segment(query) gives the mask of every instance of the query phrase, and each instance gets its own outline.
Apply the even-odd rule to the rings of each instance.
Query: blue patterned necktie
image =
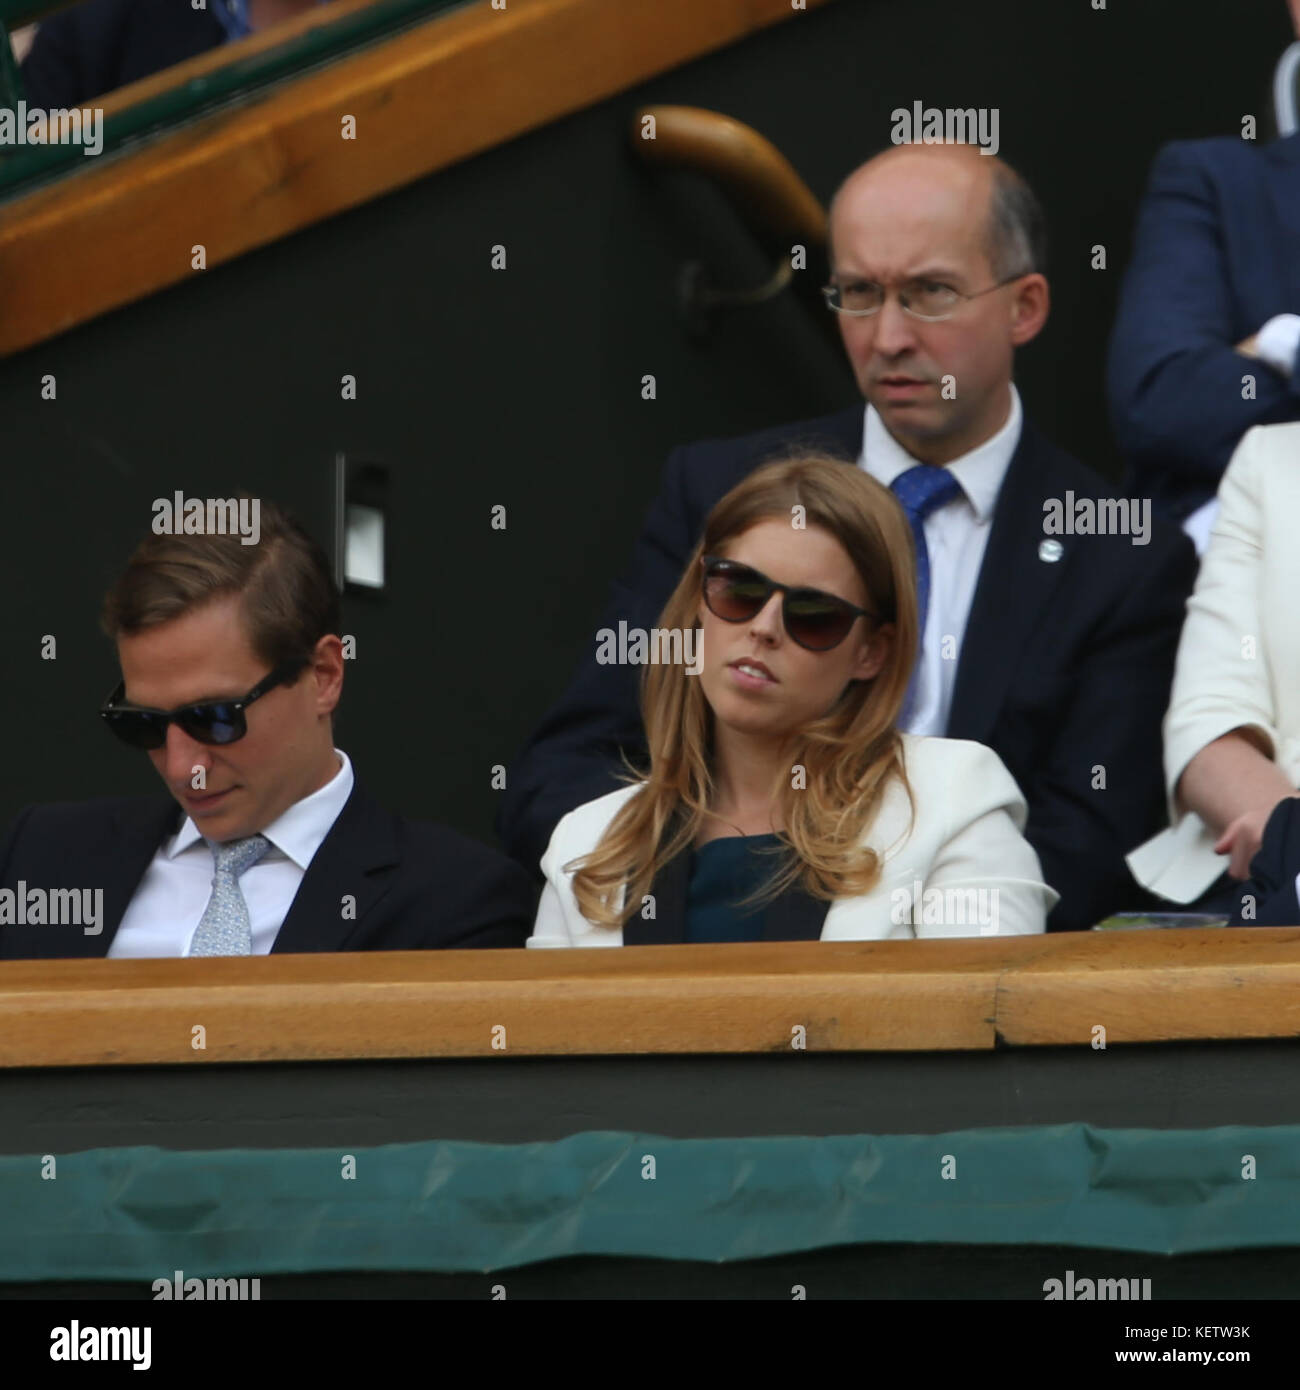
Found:
[[[904,508],[912,528],[916,555],[918,615],[918,654],[901,715],[904,722],[910,717],[915,705],[917,677],[921,664],[930,588],[930,565],[924,530],[924,519],[937,508],[963,493],[957,478],[946,467],[921,464],[905,470],[889,484]]]
[[[247,904],[238,883],[238,877],[264,856],[270,847],[269,839],[259,834],[244,839],[211,845],[215,862],[212,894],[194,934],[189,952],[191,956],[251,955],[251,925]]]

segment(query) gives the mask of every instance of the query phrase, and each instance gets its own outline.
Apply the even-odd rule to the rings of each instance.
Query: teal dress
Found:
[[[693,851],[685,910],[685,942],[734,942],[762,940],[764,904],[738,906],[779,870],[781,860],[771,852],[780,840],[774,833],[754,836],[720,838],[707,842]]]

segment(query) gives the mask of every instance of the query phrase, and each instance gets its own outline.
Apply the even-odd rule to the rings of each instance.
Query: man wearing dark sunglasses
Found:
[[[338,598],[323,552],[299,525],[272,504],[262,501],[260,543],[249,548],[238,535],[152,535],[140,546],[105,602],[104,627],[116,642],[123,679],[99,709],[100,719],[124,746],[145,752],[171,794],[168,800],[113,799],[26,809],[0,846],[0,885],[17,891],[103,888],[103,920],[91,934],[80,925],[15,920],[0,926],[0,957],[108,956],[145,957],[522,945],[531,925],[536,893],[523,870],[498,853],[438,825],[402,820],[371,800],[357,780],[349,757],[333,745],[333,716],[342,691],[344,665]]]
[[[1046,880],[1061,895],[1048,929],[1085,929],[1115,910],[1144,904],[1123,857],[1160,827],[1164,812],[1160,735],[1184,604],[1195,574],[1195,552],[1175,528],[1158,522],[1147,534],[1052,534],[1044,518],[1076,500],[1113,497],[1101,478],[1046,440],[1025,417],[1012,379],[1014,352],[1037,336],[1049,313],[1042,214],[1027,184],[1001,161],[967,146],[917,145],[888,149],[847,178],[830,209],[832,275],[824,293],[867,406],[733,440],[699,443],[674,451],[626,577],[616,585],[601,624],[653,627],[718,499],[762,463],[804,445],[837,455],[891,487],[908,515],[915,543],[922,642],[901,724],[908,732],[982,741],[998,752],[1029,802],[1026,836],[1038,854]],[[519,862],[535,869],[561,816],[616,787],[621,758],[643,750],[635,670],[587,660],[512,769],[497,828]]]

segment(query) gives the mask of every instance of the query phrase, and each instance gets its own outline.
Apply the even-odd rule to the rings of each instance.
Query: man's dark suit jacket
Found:
[[[1170,524],[1153,522],[1149,545],[1133,546],[1127,536],[1061,536],[1062,557],[1053,563],[1041,559],[1046,499],[1112,495],[1098,476],[1043,438],[1027,419],[1000,492],[961,650],[947,735],[986,743],[1000,755],[1029,802],[1027,837],[1038,853],[1047,882],[1062,895],[1048,922],[1051,930],[1084,928],[1139,898],[1122,856],[1160,828],[1164,814],[1161,734],[1184,605],[1195,576],[1196,559],[1189,541]],[[636,667],[597,664],[593,651],[511,770],[497,826],[510,853],[534,870],[561,815],[615,788],[619,749],[645,753]],[[854,463],[861,452],[865,407],[859,405],[835,415],[728,441],[698,443],[675,450],[639,541],[631,571],[616,586],[600,626],[654,628],[715,503],[754,468],[796,443],[817,445]]]
[[[1251,879],[1238,886],[1238,901],[1230,926],[1300,926],[1300,902],[1297,898],[1296,878],[1300,871],[1300,798],[1287,797],[1275,808],[1266,824],[1260,848],[1250,866]],[[1250,917],[1246,916],[1247,902],[1250,907]]]
[[[224,43],[225,30],[209,8],[195,10],[188,0],[89,0],[43,19],[20,71],[29,108],[63,108],[84,104],[101,95]]]
[[[1288,380],[1270,366],[1233,350],[1277,314],[1300,311],[1300,135],[1296,134],[1263,146],[1234,137],[1176,142],[1161,149],[1154,163],[1139,215],[1132,258],[1126,274],[1109,352],[1108,392],[1115,435],[1130,468],[1124,486],[1134,495],[1151,497],[1156,508],[1180,520],[1211,497],[1241,436],[1253,425],[1300,420],[1300,361]],[[1243,399],[1245,376],[1254,378],[1254,399]]]
[[[358,783],[311,861],[273,945],[273,953],[522,946],[533,925],[537,894],[526,873],[503,855],[444,827],[401,818],[379,806]],[[0,848],[0,887],[104,889],[102,933],[87,936],[82,926],[0,925],[0,958],[105,957],[134,893],[160,844],[179,829],[184,815],[176,802],[159,798],[105,798],[86,802],[30,807],[21,814]],[[355,919],[343,917],[344,895],[355,896]]]

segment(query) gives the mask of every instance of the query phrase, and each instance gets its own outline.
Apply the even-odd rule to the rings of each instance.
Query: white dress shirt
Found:
[[[213,851],[188,815],[178,831],[159,847],[128,905],[107,955],[112,958],[188,957],[193,936],[211,896],[215,868]],[[239,877],[239,886],[248,906],[252,937],[252,954],[269,954],[309,864],[352,793],[354,777],[348,755],[335,748],[341,767],[327,784],[290,807],[261,833],[271,842],[266,854]]]
[[[1204,557],[1218,513],[1219,502],[1217,495],[1203,504],[1183,520],[1181,528],[1194,544],[1198,558]]]
[[[1259,357],[1285,378],[1289,378],[1294,372],[1297,354],[1300,349],[1300,317],[1292,313],[1285,313],[1272,317],[1261,327],[1256,336],[1256,351]]]
[[[962,493],[935,509],[922,521],[930,565],[929,609],[918,666],[915,700],[906,731],[922,735],[944,735],[947,727],[958,660],[1000,487],[1021,435],[1023,414],[1015,384],[1010,385],[1011,408],[1004,427],[978,447],[946,465],[961,486]],[[892,437],[874,406],[867,405],[860,467],[886,486],[918,462]]]
[[[1256,349],[1258,356],[1285,378],[1290,378],[1294,370],[1297,353],[1300,349],[1300,316],[1288,313],[1275,316],[1266,322],[1256,334]],[[1182,529],[1193,542],[1198,557],[1203,559],[1217,518],[1219,501],[1216,494],[1182,521]]]

